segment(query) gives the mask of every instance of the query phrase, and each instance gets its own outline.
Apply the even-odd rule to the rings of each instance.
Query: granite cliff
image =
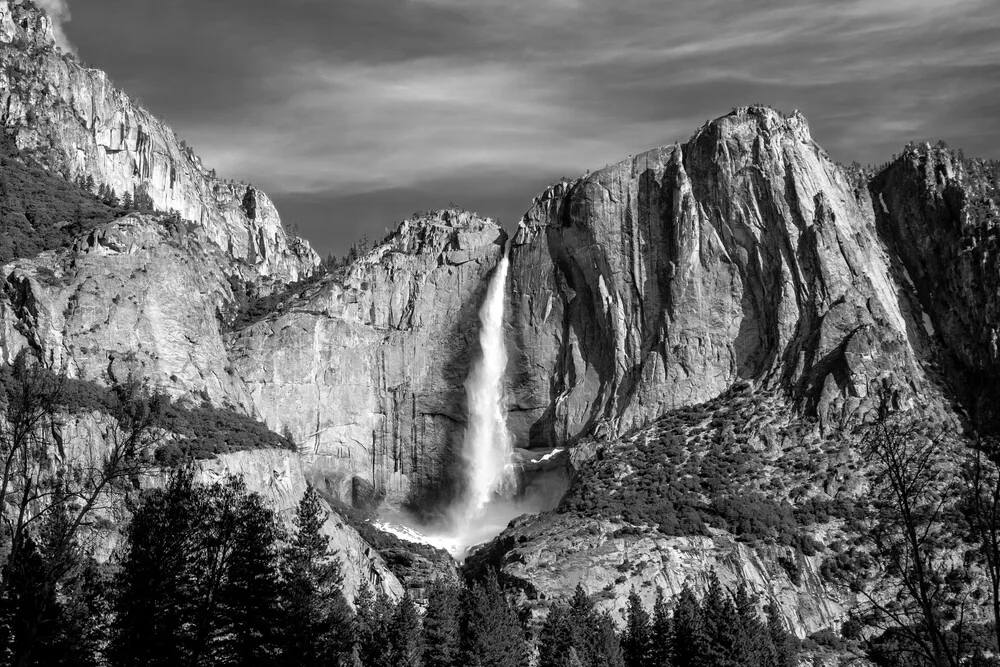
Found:
[[[872,379],[891,369],[921,385],[924,372],[915,364],[909,331],[919,335],[903,311],[888,252],[878,235],[869,196],[813,142],[804,117],[751,106],[706,124],[686,144],[654,150],[571,182],[557,184],[540,195],[522,221],[513,242],[511,343],[517,350],[513,371],[513,412],[522,439],[535,444],[571,441],[596,429],[615,435],[645,424],[669,409],[705,402],[741,380],[787,388],[805,408],[826,418],[857,407]]]
[[[250,266],[261,276],[293,281],[312,272],[320,261],[307,243],[286,233],[271,201],[252,185],[221,181],[169,127],[152,116],[142,105],[114,85],[103,71],[87,67],[56,49],[51,18],[31,6],[4,0],[0,4],[0,123],[16,145],[68,179],[91,176],[95,183],[108,185],[120,195],[145,190],[159,211],[175,210],[186,220],[201,226],[214,244]]]

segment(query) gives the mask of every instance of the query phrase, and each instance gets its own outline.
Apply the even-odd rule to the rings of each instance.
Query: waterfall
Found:
[[[411,515],[392,513],[382,515],[377,527],[408,540],[417,540],[447,550],[459,561],[465,560],[470,549],[499,535],[512,519],[523,514],[554,509],[567,487],[568,479],[558,478],[558,473],[547,478],[540,474],[524,490],[517,488],[517,479],[514,473],[512,441],[507,428],[503,398],[505,369],[507,362],[504,332],[505,290],[509,264],[508,249],[507,244],[489,282],[485,300],[479,311],[481,356],[474,363],[465,382],[468,416],[461,452],[464,477],[464,493],[447,510],[438,524],[423,524]]]
[[[479,312],[481,356],[474,365],[465,383],[468,408],[468,420],[461,453],[465,464],[467,487],[459,508],[458,517],[465,528],[481,515],[494,495],[508,491],[513,484],[511,461],[512,450],[503,403],[503,381],[507,360],[503,330],[505,289],[509,263],[506,244],[502,256],[489,282],[486,298]]]

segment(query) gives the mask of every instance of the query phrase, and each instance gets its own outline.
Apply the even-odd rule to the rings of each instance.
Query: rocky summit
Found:
[[[497,222],[456,208],[417,214],[339,267],[323,266],[307,242],[287,232],[269,198],[251,185],[223,180],[165,125],[98,71],[55,49],[51,20],[29,4],[0,0],[0,117],[6,137],[4,165],[83,185],[151,202],[146,210],[118,210],[94,224],[57,220],[66,242],[16,256],[0,270],[0,354],[8,365],[25,353],[70,380],[109,386],[137,377],[189,412],[217,410],[282,435],[285,448],[227,445],[197,457],[198,478],[208,482],[238,473],[290,524],[308,483],[320,490],[329,515],[321,528],[341,554],[345,591],[351,600],[367,583],[394,600],[456,576],[456,563],[444,552],[381,532],[369,519],[391,513],[433,523],[463,491],[461,452],[469,411],[466,383],[480,350],[480,311],[496,267],[507,256],[510,271],[502,292],[507,360],[503,407],[522,491],[558,483],[554,498],[509,522],[495,538],[472,549],[465,570],[495,568],[539,624],[555,600],[570,598],[578,585],[621,625],[631,591],[651,607],[660,588],[672,602],[686,585],[708,591],[712,576],[774,604],[787,627],[800,638],[842,628],[871,596],[871,589],[847,586],[835,571],[861,533],[853,520],[878,484],[861,427],[886,405],[930,419],[964,443],[972,429],[990,429],[1000,417],[998,166],[937,145],[910,145],[877,169],[840,166],[814,141],[805,117],[760,106],[739,107],[696,130],[688,142],[657,148],[541,191],[511,234]],[[200,436],[176,425],[163,430],[179,450]],[[163,487],[169,454],[139,486]],[[103,408],[88,408],[73,428],[97,424]],[[941,461],[959,460],[954,446],[940,450]]]

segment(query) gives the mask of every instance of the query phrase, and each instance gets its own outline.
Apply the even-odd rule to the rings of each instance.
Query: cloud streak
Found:
[[[1000,16],[991,0],[838,0],[746,0],[680,0],[667,6],[656,0],[298,0],[280,5],[262,0],[172,0],[170,4],[149,0],[91,0],[69,26],[84,57],[105,68],[167,119],[222,174],[253,180],[308,216],[318,216],[324,202],[335,207],[314,228],[337,244],[335,227],[356,229],[360,219],[383,228],[386,201],[396,202],[403,216],[406,195],[423,202],[439,191],[442,205],[458,193],[462,204],[515,220],[534,194],[554,178],[578,174],[654,146],[685,140],[698,126],[738,105],[759,102],[806,113],[818,141],[838,160],[880,163],[909,140],[944,138],[972,154],[1000,156],[1000,129],[994,124],[1000,92],[994,73],[1000,69]],[[507,196],[496,181],[511,183]]]

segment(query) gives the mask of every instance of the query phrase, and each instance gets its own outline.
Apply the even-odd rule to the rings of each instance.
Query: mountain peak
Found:
[[[778,133],[792,134],[801,140],[811,142],[812,138],[807,119],[796,109],[789,115],[769,106],[756,104],[736,107],[729,113],[706,123],[695,135],[694,139],[704,135],[723,137],[758,135],[766,138]]]
[[[8,44],[23,47],[55,47],[56,42],[53,21],[47,13],[30,0],[0,0],[0,44]]]

